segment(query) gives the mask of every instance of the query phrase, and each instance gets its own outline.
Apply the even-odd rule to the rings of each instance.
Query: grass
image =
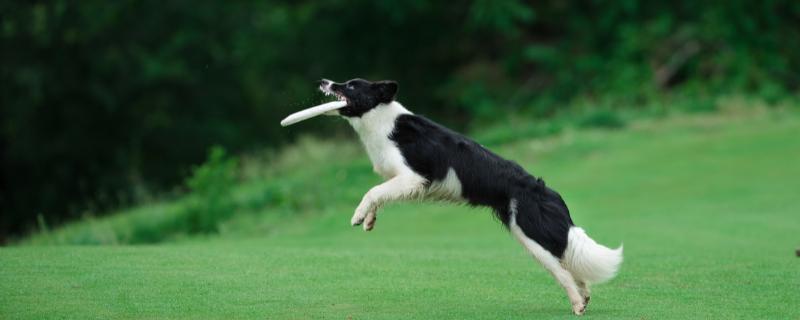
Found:
[[[484,210],[449,205],[405,204],[385,208],[371,234],[347,226],[360,194],[378,179],[371,176],[364,155],[333,159],[329,165],[277,176],[290,194],[306,189],[293,199],[280,192],[263,201],[267,209],[237,207],[242,212],[223,225],[221,236],[193,237],[158,245],[108,246],[21,246],[0,249],[0,318],[16,319],[237,318],[306,319],[310,318],[355,319],[484,319],[571,318],[569,304],[561,289]],[[512,141],[492,148],[526,166],[562,193],[571,208],[574,220],[599,242],[612,246],[625,242],[625,260],[619,278],[595,288],[586,319],[680,319],[693,318],[788,319],[800,317],[797,300],[800,289],[800,260],[793,253],[800,244],[797,196],[800,189],[800,115],[788,111],[724,115],[704,115],[631,123],[626,130],[568,130],[551,139]],[[240,187],[237,198],[253,197],[276,186],[274,181]],[[315,197],[330,205],[317,208]]]

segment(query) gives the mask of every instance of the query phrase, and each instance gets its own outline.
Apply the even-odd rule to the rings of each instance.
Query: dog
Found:
[[[324,94],[336,97],[338,101],[333,110],[320,110],[329,115],[338,115],[347,120],[357,133],[366,150],[375,171],[384,178],[384,182],[370,189],[363,197],[350,221],[353,226],[363,225],[365,231],[374,229],[378,210],[386,204],[400,200],[423,199],[452,201],[491,208],[497,218],[525,248],[557,281],[565,290],[575,315],[583,315],[590,298],[590,285],[607,281],[615,276],[622,261],[622,248],[610,249],[597,243],[573,223],[566,204],[558,193],[545,185],[544,181],[529,174],[517,163],[504,159],[472,140],[424,117],[412,113],[397,101],[398,83],[394,81],[369,81],[356,78],[340,84],[323,78],[318,87]]]

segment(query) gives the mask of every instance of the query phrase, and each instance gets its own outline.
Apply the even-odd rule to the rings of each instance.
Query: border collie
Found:
[[[395,201],[413,199],[425,199],[464,202],[474,206],[487,206],[534,258],[547,269],[564,289],[571,303],[574,314],[582,316],[590,299],[590,285],[606,281],[614,277],[622,261],[622,247],[613,250],[597,243],[572,222],[567,206],[558,193],[545,185],[544,181],[529,174],[517,163],[504,159],[468,138],[419,115],[415,115],[395,100],[399,85],[393,81],[372,82],[361,79],[354,79],[343,83],[321,80],[319,87],[323,93],[337,97],[337,101],[299,112],[281,122],[286,125],[321,114],[342,116],[349,122],[358,134],[365,147],[374,169],[386,181],[368,190],[351,219],[352,226],[363,225],[364,230],[369,231],[375,226],[377,210],[382,206]]]

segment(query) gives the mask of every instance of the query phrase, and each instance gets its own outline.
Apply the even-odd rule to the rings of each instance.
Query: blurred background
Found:
[[[662,114],[675,111],[713,112],[725,96],[746,97],[767,106],[796,103],[800,86],[800,2],[794,0],[666,1],[490,1],[123,1],[53,1],[1,1],[0,11],[0,243],[81,219],[92,219],[127,208],[174,199],[188,199],[157,211],[176,212],[173,219],[159,224],[148,215],[148,227],[112,235],[112,242],[156,242],[172,232],[215,233],[231,214],[289,201],[287,209],[304,205],[282,195],[308,187],[290,180],[230,196],[226,191],[243,180],[268,177],[314,155],[296,150],[325,148],[313,138],[298,139],[300,135],[353,139],[350,130],[342,121],[308,121],[286,130],[277,124],[287,114],[325,100],[316,90],[315,81],[323,77],[340,81],[358,77],[374,80],[393,79],[400,83],[399,100],[413,110],[461,131],[474,132],[487,144],[559,132],[563,123],[610,128],[625,126],[626,114]],[[360,154],[348,145],[327,154]]]

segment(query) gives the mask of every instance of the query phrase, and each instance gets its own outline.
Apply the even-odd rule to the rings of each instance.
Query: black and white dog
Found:
[[[414,114],[395,100],[399,85],[393,81],[372,82],[361,79],[354,79],[343,83],[322,80],[319,87],[323,93],[336,96],[340,104],[325,114],[343,116],[357,132],[367,151],[375,172],[385,178],[385,182],[370,189],[356,209],[351,221],[354,226],[363,224],[364,230],[370,231],[375,225],[377,212],[381,206],[394,201],[412,199],[429,199],[455,201],[492,208],[496,216],[534,257],[551,273],[565,290],[576,315],[582,315],[590,298],[590,285],[608,280],[614,277],[622,261],[622,248],[613,250],[596,243],[580,228],[575,226],[570,216],[567,206],[558,193],[546,186],[544,181],[529,174],[520,166],[493,153],[477,143],[426,118]]]

